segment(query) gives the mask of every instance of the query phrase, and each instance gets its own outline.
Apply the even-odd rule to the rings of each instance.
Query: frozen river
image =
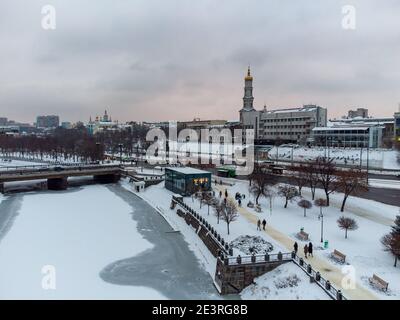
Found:
[[[45,192],[17,194],[1,198],[0,209],[0,299],[211,299],[219,297],[210,278],[179,233],[171,233],[172,229],[156,211],[136,196],[118,185],[101,186],[94,185],[84,187],[74,188],[64,192]]]

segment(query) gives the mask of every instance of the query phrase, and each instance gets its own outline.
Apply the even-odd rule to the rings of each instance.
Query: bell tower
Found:
[[[248,110],[254,110],[253,103],[254,99],[253,94],[253,78],[251,75],[250,67],[249,65],[247,75],[244,80],[245,80],[244,94],[243,101],[243,109]]]

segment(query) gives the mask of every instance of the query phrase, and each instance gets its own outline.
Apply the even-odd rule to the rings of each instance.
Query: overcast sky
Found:
[[[261,109],[265,103],[270,108],[298,106],[312,102],[328,108],[330,118],[339,117],[355,106],[368,108],[373,116],[390,116],[397,110],[400,99],[400,0],[321,1],[309,0],[88,0],[0,0],[0,115],[16,120],[33,122],[37,114],[59,114],[62,121],[88,120],[89,116],[100,114],[107,108],[112,117],[121,121],[134,120],[190,120],[197,116],[203,119],[238,119],[238,112],[242,105],[244,75],[249,63],[253,71],[255,106]],[[48,3],[56,8],[56,30],[43,30],[41,8]],[[342,29],[342,5],[353,4],[356,9],[356,30]]]

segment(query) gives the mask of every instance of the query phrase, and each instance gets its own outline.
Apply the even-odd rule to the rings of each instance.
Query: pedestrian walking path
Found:
[[[345,296],[352,300],[375,300],[379,298],[374,294],[357,283],[355,289],[344,289],[341,283],[344,276],[338,267],[321,258],[315,256],[307,259],[306,261],[311,264],[314,269],[320,272],[323,277],[328,280],[337,288],[341,290]],[[270,237],[281,244],[286,250],[293,251],[293,245],[295,241],[288,236],[274,228],[268,225],[265,231],[260,231],[265,233]],[[251,212],[245,207],[238,207],[238,213],[256,226],[259,218],[256,214]],[[299,256],[304,258],[304,254],[301,245],[298,252]],[[224,191],[224,187],[217,186],[217,189]],[[233,199],[232,197],[228,196],[228,197]]]

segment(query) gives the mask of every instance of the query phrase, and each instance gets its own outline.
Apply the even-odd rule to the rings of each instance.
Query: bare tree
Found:
[[[288,202],[293,200],[294,198],[298,197],[299,194],[296,188],[297,187],[295,187],[288,185],[280,185],[278,188],[278,195],[279,195],[285,198],[285,203],[284,208],[287,208]]]
[[[304,217],[306,217],[306,210],[311,208],[312,207],[312,203],[309,201],[305,199],[303,199],[298,202],[298,206],[304,209]]]
[[[327,207],[327,204],[326,199],[320,198],[319,198],[314,201],[314,205],[320,208],[320,216],[322,216],[322,209],[323,207]]]
[[[395,259],[394,263],[394,267],[398,266],[397,265],[397,261],[400,257],[400,216],[397,216],[395,220],[395,224],[392,228],[391,232],[383,237],[380,242],[384,245],[386,251],[390,252],[394,257]]]
[[[223,205],[223,209],[221,213],[221,219],[226,222],[227,226],[227,230],[228,236],[230,233],[230,223],[236,220],[237,220],[238,216],[239,216],[236,204],[232,199],[228,199],[226,203],[226,204]]]
[[[307,185],[308,181],[307,176],[307,168],[303,165],[301,165],[297,167],[293,166],[289,169],[292,173],[291,180],[294,182],[292,183],[298,187],[299,194],[301,197],[302,193],[302,188]]]
[[[258,173],[253,176],[253,182],[251,186],[249,187],[249,191],[253,194],[255,198],[256,204],[259,204],[259,198],[262,196],[268,197],[269,187],[269,186],[274,185],[277,181],[275,176],[266,174],[264,173]]]
[[[359,169],[351,169],[347,170],[337,171],[337,182],[336,180],[337,187],[337,191],[344,193],[344,196],[341,207],[341,212],[345,211],[344,210],[345,206],[347,200],[350,195],[354,196],[358,196],[364,192],[368,191],[367,174]]]
[[[337,182],[337,176],[336,178],[337,170],[335,164],[333,163],[333,159],[328,159],[324,157],[318,157],[313,164],[315,167],[317,174],[317,179],[319,184],[324,191],[326,196],[327,203],[328,207],[330,203],[330,194],[336,191],[337,185],[336,180]]]
[[[358,225],[356,221],[354,219],[347,217],[341,216],[337,221],[339,228],[345,230],[345,237],[347,240],[347,236],[348,230],[352,231],[358,229]]]
[[[217,224],[219,224],[220,219],[222,212],[224,209],[224,200],[220,201],[216,199],[216,200],[213,204],[213,208],[214,214],[217,218]]]
[[[212,205],[215,201],[215,199],[211,194],[207,193],[203,193],[202,201],[206,204],[208,208],[207,207],[208,212],[207,210],[208,216],[210,212],[210,206],[212,206]]]
[[[310,188],[312,196],[312,200],[316,199],[315,198],[315,192],[318,185],[318,175],[315,166],[314,167],[313,163],[307,163],[307,164],[303,166],[304,174],[306,181],[306,186],[307,184]]]

